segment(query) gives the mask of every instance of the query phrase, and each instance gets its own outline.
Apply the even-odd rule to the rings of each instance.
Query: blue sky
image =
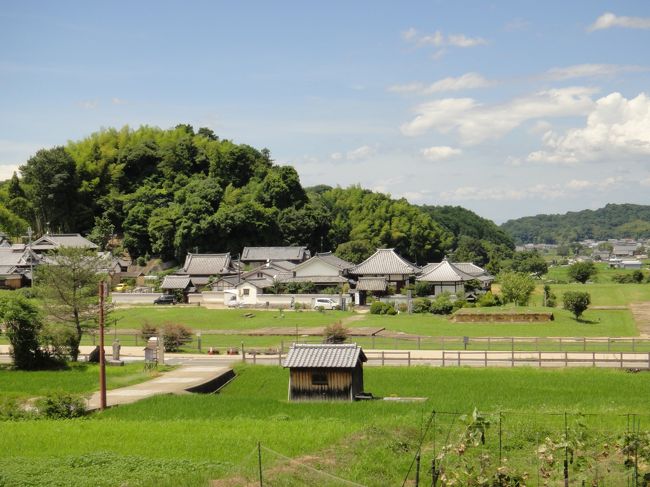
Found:
[[[210,127],[221,137],[270,149],[275,161],[297,167],[303,184],[360,185],[417,203],[462,205],[498,222],[525,215],[600,207],[609,202],[649,203],[650,180],[650,1],[443,1],[422,2],[213,2],[69,2],[1,2],[0,28],[0,178],[5,178],[39,148],[64,144],[106,127],[153,125],[165,128],[181,123]]]

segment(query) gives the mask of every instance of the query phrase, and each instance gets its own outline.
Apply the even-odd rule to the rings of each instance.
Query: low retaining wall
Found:
[[[493,323],[495,322],[500,323],[523,322],[521,323],[536,322],[546,322],[554,320],[554,315],[550,312],[513,313],[469,313],[458,312],[451,318],[453,322],[462,323],[472,323],[483,322]]]
[[[152,304],[155,299],[161,295],[161,293],[111,293],[111,299],[114,304]]]

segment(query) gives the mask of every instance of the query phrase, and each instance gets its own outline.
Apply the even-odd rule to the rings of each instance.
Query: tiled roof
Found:
[[[287,246],[285,247],[245,247],[241,255],[241,261],[301,261],[310,257],[309,251],[303,246]]]
[[[285,283],[312,282],[316,284],[340,284],[347,283],[349,280],[341,276],[302,276],[294,277],[290,274],[287,274],[278,276],[278,281]]]
[[[378,249],[373,255],[360,264],[349,269],[349,274],[360,275],[402,274],[407,275],[415,274],[420,272],[420,268],[401,257],[392,249]]]
[[[324,253],[317,253],[315,257],[319,258],[324,261],[341,269],[342,270],[348,269],[355,266],[355,264],[344,260],[335,255],[331,252],[326,252]]]
[[[164,277],[163,283],[161,285],[161,289],[185,289],[193,284],[189,276],[169,275]]]
[[[0,265],[0,275],[10,275],[16,273],[16,268],[15,266],[7,265]]]
[[[354,368],[360,360],[362,362],[368,361],[362,349],[355,344],[293,344],[290,349],[283,364],[284,367],[309,368]]]
[[[488,273],[484,269],[470,262],[455,263],[454,261],[453,266],[454,266],[463,272],[470,275],[475,276],[485,275]]]
[[[89,240],[78,234],[46,234],[37,240],[32,244],[32,248],[39,250],[46,250],[63,246],[70,247],[96,249],[99,247]]]
[[[462,282],[469,281],[477,277],[464,272],[454,265],[445,259],[441,262],[428,270],[428,272],[424,273],[417,278],[418,281],[433,282]]]
[[[387,279],[384,277],[359,277],[357,285],[355,289],[357,291],[385,291],[387,288]]]
[[[229,253],[213,254],[196,254],[188,253],[183,268],[180,272],[193,276],[198,275],[202,275],[206,276],[226,274],[233,272],[230,268],[230,262],[231,258]]]

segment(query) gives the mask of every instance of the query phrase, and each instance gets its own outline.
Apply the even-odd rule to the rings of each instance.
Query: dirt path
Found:
[[[642,338],[650,338],[650,302],[643,302],[641,303],[630,303],[629,308],[632,313],[635,322],[640,334]]]

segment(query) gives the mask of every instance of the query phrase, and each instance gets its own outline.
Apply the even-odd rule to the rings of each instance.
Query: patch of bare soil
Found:
[[[641,337],[647,338],[650,337],[650,302],[644,302],[640,303],[631,303],[629,307],[635,321]]]

